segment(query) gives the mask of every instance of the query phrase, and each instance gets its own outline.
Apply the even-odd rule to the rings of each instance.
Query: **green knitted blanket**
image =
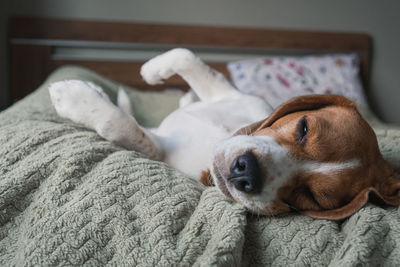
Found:
[[[295,214],[270,218],[248,214],[239,204],[229,201],[214,188],[205,188],[164,163],[152,161],[133,151],[127,151],[106,141],[90,130],[58,117],[50,103],[47,88],[49,82],[66,79],[84,79],[100,84],[113,99],[119,85],[86,70],[74,67],[67,67],[57,71],[37,91],[0,114],[0,266],[52,266],[56,265],[99,266],[303,266],[362,266],[370,265],[395,266],[400,263],[400,247],[396,244],[400,237],[400,217],[398,208],[382,208],[369,204],[347,220],[340,222],[313,219]],[[145,124],[152,126],[176,105],[177,97],[173,94],[166,95],[139,93],[131,91],[136,116]],[[384,155],[399,168],[400,131],[374,122]],[[151,105],[153,113],[146,117],[139,109]],[[161,103],[168,107],[155,114]]]

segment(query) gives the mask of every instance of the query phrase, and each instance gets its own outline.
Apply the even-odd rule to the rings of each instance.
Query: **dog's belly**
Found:
[[[253,97],[244,97],[244,98],[233,100],[232,99],[211,103],[198,102],[191,104],[184,108],[177,110],[169,115],[154,132],[159,138],[162,147],[165,153],[164,161],[174,167],[196,179],[200,177],[202,170],[206,170],[212,165],[212,157],[215,144],[219,141],[229,137],[238,129],[251,123],[265,118],[270,112],[270,110],[263,101]],[[243,110],[243,106],[250,106],[252,110]]]
[[[172,127],[161,127],[154,132],[160,137],[159,139],[164,152],[164,161],[174,167],[189,175],[191,177],[197,179],[200,175],[202,170],[206,170],[210,166],[214,147],[217,142],[230,136],[230,132],[225,128],[211,124],[187,113],[183,113],[174,115],[174,121],[168,122],[167,125]],[[175,122],[178,122],[181,121],[179,127],[174,127]]]

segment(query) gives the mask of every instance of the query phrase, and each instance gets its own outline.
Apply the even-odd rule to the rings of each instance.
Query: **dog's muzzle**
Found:
[[[228,182],[234,185],[237,190],[247,193],[260,193],[262,189],[262,183],[261,172],[258,161],[255,155],[251,152],[247,152],[234,159],[230,167],[230,173],[228,178]]]

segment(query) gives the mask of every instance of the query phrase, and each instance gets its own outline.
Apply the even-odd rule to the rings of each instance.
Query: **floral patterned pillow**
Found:
[[[333,55],[290,57],[274,57],[234,62],[228,63],[228,69],[230,72],[233,83],[242,92],[259,96],[264,99],[274,108],[296,96],[314,94],[336,94],[345,96],[355,101],[360,104],[366,104],[366,100],[359,76],[359,60],[356,54],[335,54]]]

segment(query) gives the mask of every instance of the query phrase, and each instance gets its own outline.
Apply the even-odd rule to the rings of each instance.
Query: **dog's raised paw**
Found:
[[[103,110],[108,107],[113,106],[109,98],[100,87],[90,82],[78,80],[67,80],[53,83],[49,86],[49,92],[51,100],[57,112],[61,117],[69,119],[75,122],[87,125],[89,120],[90,114],[100,110]]]
[[[174,74],[174,72],[171,67],[162,60],[162,58],[158,58],[156,57],[147,62],[142,66],[140,74],[147,83],[152,85],[161,84],[167,79]]]
[[[142,66],[141,71],[141,75],[146,82],[151,85],[162,84],[165,80],[169,78],[176,73],[181,69],[185,69],[190,62],[195,58],[194,54],[190,51],[186,49],[181,48],[177,48],[169,51],[165,53],[155,57],[148,61]]]

